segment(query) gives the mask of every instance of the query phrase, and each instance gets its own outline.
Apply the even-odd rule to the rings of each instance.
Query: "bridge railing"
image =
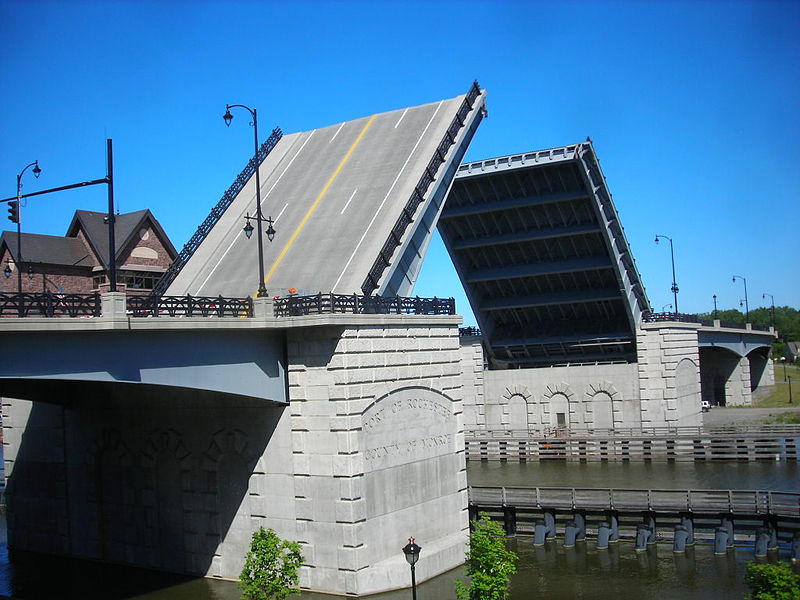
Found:
[[[465,428],[465,437],[478,440],[483,439],[501,440],[506,439],[534,439],[541,438],[552,439],[597,438],[605,439],[616,438],[634,438],[681,437],[741,435],[792,436],[800,437],[800,424],[771,424],[733,425],[662,427],[629,427],[572,429],[558,426],[524,429],[499,429]]]
[[[376,314],[451,315],[455,315],[455,300],[450,298],[389,297],[375,296],[344,295],[328,293],[324,294],[297,296],[292,296],[274,299],[274,314],[278,317],[331,313]]]
[[[86,317],[96,317],[101,315],[101,298],[99,293],[79,294],[24,293],[0,293],[0,317]]]
[[[250,160],[199,227],[155,286],[154,291],[156,295],[163,294],[219,220],[255,172],[257,166],[261,164],[280,140],[283,134],[280,128],[276,127],[266,141],[262,144],[257,153],[257,165],[255,157]]]
[[[132,317],[156,317],[163,316],[174,317],[178,316],[193,317],[253,317],[253,302],[251,297],[241,298],[188,296],[131,296],[127,298],[127,314]]]
[[[361,287],[364,294],[368,295],[375,291],[385,270],[389,267],[393,255],[397,247],[401,245],[403,237],[410,224],[414,221],[418,207],[423,203],[424,197],[431,183],[435,180],[440,166],[445,162],[448,151],[455,143],[459,131],[465,126],[466,118],[481,92],[477,81],[474,81],[446,132],[406,204],[381,249]]]
[[[794,518],[800,517],[800,493],[758,490],[647,489],[603,488],[569,488],[513,486],[468,486],[469,503],[483,507],[504,506],[572,510],[576,509],[668,512],[721,513],[756,515],[770,515]]]

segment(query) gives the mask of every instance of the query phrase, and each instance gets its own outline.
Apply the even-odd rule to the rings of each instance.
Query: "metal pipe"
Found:
[[[110,292],[117,292],[116,259],[115,234],[114,198],[113,179],[113,146],[112,139],[107,139],[107,175],[106,179],[108,184],[108,213],[107,217],[108,223],[109,251],[109,266]]]
[[[746,313],[745,318],[746,322],[749,322],[749,308],[747,291],[746,278],[739,275],[733,275],[732,280],[735,284],[736,279],[738,278],[742,280],[744,285],[744,290],[745,298],[744,298]]]

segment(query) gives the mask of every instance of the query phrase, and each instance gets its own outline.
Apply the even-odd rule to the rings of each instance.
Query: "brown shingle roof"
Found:
[[[29,233],[21,233],[22,255],[22,262],[26,262],[67,266],[75,266],[92,267],[96,264],[89,250],[80,239]],[[13,256],[17,258],[17,233],[10,231],[3,231],[0,237],[0,249],[4,245],[8,247]]]

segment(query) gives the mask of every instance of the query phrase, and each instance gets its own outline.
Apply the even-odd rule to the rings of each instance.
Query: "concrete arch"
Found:
[[[720,346],[699,347],[701,395],[702,400],[708,401],[711,406],[749,405],[752,399],[750,383],[749,362],[746,358],[742,358],[736,351]]]
[[[606,381],[601,381],[590,385],[586,392],[587,410],[587,425],[597,429],[611,429],[615,427],[615,422],[619,420],[618,415],[621,417],[621,409],[618,405],[620,399],[620,395],[613,383]]]
[[[574,393],[568,383],[563,382],[553,385],[548,385],[542,399],[543,424],[561,428],[568,428],[577,423],[573,423],[575,410]]]
[[[764,347],[753,349],[748,353],[746,358],[749,363],[750,379],[750,386],[751,392],[764,385],[770,385],[774,384],[774,374],[772,366],[769,359],[770,348]]]

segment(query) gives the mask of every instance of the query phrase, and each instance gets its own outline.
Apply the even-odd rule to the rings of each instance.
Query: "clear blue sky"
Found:
[[[741,282],[731,283],[732,274],[746,276],[751,308],[764,304],[763,292],[774,294],[776,304],[800,307],[800,2],[432,2],[188,2],[44,2],[0,0],[0,195],[14,195],[17,172],[36,158],[44,169],[39,181],[26,174],[25,193],[105,176],[105,137],[114,138],[117,201],[122,212],[151,208],[179,250],[250,157],[252,137],[243,117],[228,130],[220,118],[227,102],[258,107],[263,139],[274,125],[289,133],[462,94],[475,78],[489,91],[489,118],[480,126],[466,159],[473,160],[574,143],[592,137],[654,309],[672,302],[669,247],[652,242],[656,233],[673,237],[681,312],[710,311],[715,293],[721,308],[737,307],[744,294]],[[75,209],[106,210],[105,186],[30,199],[23,211],[23,231],[63,236]],[[416,290],[419,295],[455,296],[468,324],[474,322],[446,253],[439,241],[433,243]],[[13,229],[3,210],[2,229]]]

